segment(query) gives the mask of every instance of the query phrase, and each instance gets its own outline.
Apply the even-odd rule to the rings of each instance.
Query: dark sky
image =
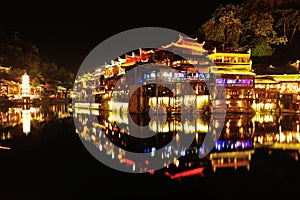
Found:
[[[1,7],[1,15],[6,17],[0,17],[0,29],[7,31],[17,31],[20,38],[37,45],[41,53],[47,56],[56,63],[61,66],[69,68],[77,69],[91,50],[104,40],[118,33],[134,28],[150,26],[168,28],[181,32],[192,37],[202,23],[209,19],[210,15],[218,5],[233,2],[241,2],[238,0],[211,0],[204,5],[184,1],[176,3],[170,7],[159,5],[150,2],[142,2],[140,6],[131,7],[131,2],[126,6],[117,2],[106,5],[90,5],[61,7],[44,5],[37,8],[33,7],[29,8],[19,7]]]

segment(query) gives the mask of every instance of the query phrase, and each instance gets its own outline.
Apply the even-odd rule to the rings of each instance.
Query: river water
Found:
[[[52,199],[81,198],[85,199],[111,197],[145,197],[166,198],[183,195],[187,198],[192,197],[202,198],[207,196],[227,198],[231,196],[238,196],[242,198],[260,195],[274,196],[281,195],[288,197],[296,193],[299,185],[300,175],[299,153],[300,149],[300,136],[299,131],[300,115],[283,114],[279,115],[256,114],[250,115],[227,114],[223,122],[217,120],[211,121],[210,116],[200,116],[196,118],[183,119],[179,116],[130,116],[118,113],[108,112],[101,112],[97,110],[79,109],[72,110],[70,105],[62,104],[38,107],[20,107],[0,109],[0,132],[1,136],[0,163],[1,180],[0,187],[0,199]],[[219,135],[212,131],[212,135],[215,139],[212,149],[206,149],[204,140],[211,128],[218,126],[220,131]],[[142,160],[134,156],[130,152],[149,155],[146,159]],[[185,136],[191,138],[189,145],[182,145]],[[145,132],[151,137],[144,137]],[[163,166],[158,169],[152,170],[158,166]]]

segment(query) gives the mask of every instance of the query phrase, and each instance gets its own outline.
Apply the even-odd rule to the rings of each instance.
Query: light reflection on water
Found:
[[[211,127],[209,124],[210,117],[203,115],[196,119],[185,119],[184,123],[181,123],[180,116],[163,116],[153,117],[138,115],[122,115],[110,112],[89,111],[79,109],[75,112],[75,118],[82,126],[77,131],[78,135],[85,141],[94,145],[102,156],[107,156],[112,159],[116,159],[133,170],[153,173],[151,166],[151,157],[147,163],[138,163],[134,159],[126,155],[127,151],[144,153],[151,152],[154,156],[157,149],[164,148],[164,150],[161,154],[161,161],[164,165],[165,174],[173,178],[197,174],[203,175],[203,169],[207,168],[214,172],[219,168],[232,168],[236,169],[240,167],[250,170],[252,156],[260,149],[266,149],[270,154],[274,151],[279,150],[285,150],[287,156],[293,156],[297,161],[300,150],[300,142],[299,127],[300,115],[293,115],[289,114],[283,115],[256,114],[251,116],[243,114],[227,114],[221,134],[212,151],[206,149],[202,142],[207,132]],[[194,140],[188,149],[181,148],[179,144],[181,139],[177,134],[178,130],[182,131],[186,134],[195,134]],[[139,138],[130,136],[130,132],[135,131],[139,131],[137,127],[130,123],[135,123],[141,127],[146,127],[154,136],[147,138],[143,137]],[[93,124],[91,131],[86,125],[89,120],[91,112],[97,116],[98,123]],[[175,139],[178,146],[170,146],[168,142]],[[199,160],[199,154],[208,154],[203,158]],[[214,126],[218,126],[218,120],[214,120]],[[117,151],[114,145],[123,148]],[[171,159],[172,154],[179,159]],[[132,121],[127,119],[131,117]]]
[[[72,117],[72,112],[71,114],[70,106],[66,104],[58,104],[60,105],[43,106],[35,107],[32,105],[21,105],[17,107],[3,108],[0,112],[0,135],[1,133],[0,143],[1,149],[11,149],[11,142],[15,134],[21,130],[24,135],[28,136],[32,133],[32,128],[38,130],[45,124],[51,120],[60,119],[68,117]]]
[[[151,157],[146,163],[138,163],[126,154],[127,151],[138,152],[142,153],[149,152],[155,156],[157,149],[163,148],[164,151],[159,155],[165,167],[162,171],[172,178],[197,174],[202,176],[205,170],[208,169],[214,172],[221,168],[243,168],[246,170],[251,170],[252,162],[252,157],[260,150],[265,150],[271,155],[277,151],[281,151],[285,152],[285,156],[298,160],[300,149],[300,115],[284,114],[286,115],[269,115],[257,114],[252,116],[239,114],[227,114],[221,135],[215,143],[214,149],[204,158],[199,159],[198,155],[207,153],[205,148],[202,144],[204,138],[207,132],[210,128],[209,121],[209,117],[203,115],[196,119],[187,119],[181,124],[180,116],[148,117],[150,116],[132,115],[132,121],[128,120],[129,115],[119,115],[115,116],[110,112],[99,112],[98,110],[78,109],[71,112],[68,105],[59,105],[47,107],[30,107],[25,109],[21,107],[10,108],[0,111],[0,118],[1,150],[8,150],[12,147],[10,141],[14,140],[15,131],[21,132],[28,137],[30,137],[32,130],[37,130],[46,123],[52,120],[74,116],[82,126],[76,130],[79,136],[86,142],[91,144],[98,150],[100,154],[127,166],[132,171],[148,172],[153,173],[151,169]],[[181,137],[176,133],[179,129],[185,134],[194,134],[194,140],[189,149],[180,148]],[[139,126],[148,128],[149,132],[155,134],[151,137],[145,138],[131,137],[130,131],[138,131]],[[91,126],[87,126],[88,120],[91,116],[97,117],[98,122]],[[177,147],[168,145],[171,140],[176,140]],[[112,143],[123,149],[117,151]],[[177,159],[171,159],[172,155],[176,155]],[[131,126],[134,121],[138,126]],[[213,122],[218,124],[218,119]],[[88,127],[94,127],[90,129]]]

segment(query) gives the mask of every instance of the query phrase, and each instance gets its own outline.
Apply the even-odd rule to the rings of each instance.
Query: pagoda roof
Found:
[[[282,82],[286,81],[299,82],[300,80],[300,74],[287,74],[279,75],[275,74],[277,75],[268,75],[271,76],[277,81]]]
[[[190,37],[185,37],[181,35],[179,35],[179,39],[175,42],[169,44],[161,47],[164,49],[174,49],[174,48],[178,50],[179,49],[186,50],[190,50],[195,53],[203,53],[208,51],[203,47],[205,43],[205,41],[201,43],[198,42],[197,39],[189,38]]]
[[[268,83],[275,82],[273,83],[278,82],[299,82],[300,80],[300,74],[270,74],[268,75],[257,75],[256,78],[256,82],[260,82],[258,83],[265,82],[270,82]]]
[[[272,76],[264,75],[257,75],[255,78],[255,82],[258,83],[263,83],[267,84],[267,83],[271,84],[273,83],[277,84],[279,82],[275,80]]]

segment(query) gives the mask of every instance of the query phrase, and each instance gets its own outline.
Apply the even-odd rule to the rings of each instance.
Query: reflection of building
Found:
[[[296,115],[281,115],[268,122],[264,120],[259,123],[256,123],[256,133],[254,139],[255,144],[255,148],[260,149],[268,149],[269,153],[271,153],[274,151],[282,150],[292,154],[292,155],[297,161],[299,156],[300,150],[300,116]]]
[[[208,152],[208,146],[202,145],[206,134],[210,131],[213,137],[217,136],[215,129],[223,128],[222,119],[215,118],[209,123],[210,119],[203,115],[196,119],[186,117],[184,121],[180,122],[180,116],[155,115],[150,118],[142,115],[126,115],[122,112],[114,111],[93,113],[93,109],[78,109],[78,113],[75,108],[75,118],[78,122],[77,133],[85,140],[90,142],[102,152],[109,156],[118,157],[119,161],[129,160],[136,164],[140,163],[126,154],[126,151],[146,153],[149,152],[156,154],[156,149],[165,149],[161,154],[161,161],[166,167],[175,162],[171,159],[171,155],[181,157],[182,163],[190,163],[183,160],[189,159],[191,151],[195,154],[194,159],[200,154],[210,155],[208,157],[215,168],[224,167],[233,167],[235,168],[244,166],[249,169],[250,165],[251,156],[254,152],[254,146],[253,142],[254,130],[253,123],[250,116],[242,115],[226,115],[225,126],[220,137],[216,143],[212,152]],[[184,136],[192,136],[194,139],[190,147],[189,154],[180,144]],[[154,136],[145,138],[143,137],[132,137],[133,133],[146,133]],[[176,140],[176,145],[167,145],[171,140]],[[147,170],[151,169],[151,162],[149,159],[149,165],[142,170]],[[122,151],[117,151],[112,144],[122,148]],[[199,157],[193,160],[194,164],[199,162]],[[139,170],[143,169],[136,165],[134,170]],[[94,115],[97,115],[97,121],[93,120]],[[180,131],[183,135],[177,135]]]
[[[251,156],[254,152],[254,150],[247,150],[243,151],[234,151],[228,152],[214,153],[210,153],[210,158],[212,167],[215,172],[217,168],[231,168],[246,167],[248,171],[249,169],[250,171],[250,166]]]
[[[138,116],[137,121],[132,121],[128,119],[129,115],[122,115],[122,113],[106,112],[102,112],[98,113],[97,120],[93,121],[94,114],[88,108],[85,112],[80,109],[79,112],[75,111],[75,120],[78,125],[76,131],[83,140],[90,142],[99,149],[99,153],[103,152],[107,156],[111,157],[111,159],[118,159],[120,163],[126,165],[130,160],[130,163],[135,163],[134,171],[141,171],[145,172],[152,169],[153,163],[150,158],[146,163],[141,163],[136,157],[132,157],[125,152],[151,153],[151,157],[155,156],[159,158],[164,166],[168,166],[174,162],[174,156],[179,157],[185,154],[186,147],[182,145],[179,145],[184,136],[193,138],[194,131],[199,131],[196,140],[201,140],[200,135],[204,135],[208,128],[208,122],[204,119],[200,119],[197,121],[192,121],[182,124],[177,120],[181,120],[178,118],[173,118],[169,116],[165,116],[166,123],[162,123],[163,119],[153,117],[150,121],[144,116]],[[144,138],[130,136],[134,133],[141,133],[136,129],[141,129],[144,128],[142,133],[147,133],[154,136]],[[176,135],[179,131],[183,131],[183,136]],[[160,154],[156,153],[156,149],[161,149]],[[142,124],[145,126],[136,126],[134,123]],[[176,145],[168,144],[173,140]],[[114,146],[122,148],[119,150]]]
[[[31,118],[31,114],[30,109],[22,109],[22,121],[23,133],[27,134],[26,135],[30,133],[31,129],[31,122],[30,124]]]
[[[19,125],[21,126],[22,124],[22,129],[25,134],[26,134],[30,133],[32,125],[31,122],[34,121],[39,123],[46,122],[47,122],[53,117],[60,119],[70,117],[73,115],[68,111],[68,106],[63,104],[58,105],[54,105],[50,107],[47,108],[49,109],[42,109],[39,107],[31,107],[27,104],[23,104],[22,107],[13,107],[7,108],[7,110],[2,111],[1,109],[0,114],[0,130],[3,130],[2,135],[3,138],[12,138],[10,133],[12,128]]]
[[[246,167],[249,171],[250,167],[251,156],[254,152],[254,145],[253,140],[252,138],[240,139],[235,139],[231,138],[226,140],[222,139],[219,139],[215,144],[214,150],[210,153],[209,152],[209,156],[213,170],[216,171],[217,168],[231,168]]]
[[[254,145],[253,141],[254,131],[253,123],[251,121],[251,116],[239,115],[226,115],[225,125],[219,138],[216,142],[213,150],[209,155],[211,161],[212,167],[214,171],[218,168],[225,168],[232,167],[230,168],[246,167],[249,171],[250,165],[251,156],[254,152]]]

